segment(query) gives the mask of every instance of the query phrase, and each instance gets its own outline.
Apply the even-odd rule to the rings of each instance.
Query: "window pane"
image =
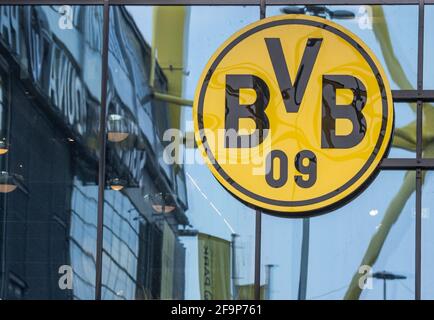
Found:
[[[423,77],[424,85],[424,89],[434,89],[434,61],[429,57],[432,57],[434,53],[434,40],[432,34],[434,27],[434,5],[425,5],[424,8],[425,12],[424,27],[424,78]]]
[[[368,47],[372,50],[385,70],[392,89],[412,89],[416,88],[417,71],[417,54],[418,6],[409,6],[391,5],[387,6],[371,5],[365,5],[361,6],[311,6],[307,12],[304,6],[267,6],[267,16],[271,16],[286,13],[298,13],[302,12],[330,19],[334,22],[343,26],[355,34],[366,43]]]
[[[423,171],[422,203],[422,275],[421,273],[422,280],[421,295],[422,299],[434,299],[434,289],[433,285],[434,281],[434,275],[433,271],[434,265],[434,235],[433,231],[434,225],[433,213],[434,207],[434,171]]]
[[[254,211],[235,199],[218,184],[202,161],[199,152],[189,146],[179,148],[179,161],[171,161],[171,148],[178,145],[186,131],[192,131],[191,108],[167,99],[167,95],[177,98],[192,99],[200,75],[210,56],[230,35],[259,17],[259,7],[190,7],[112,6],[110,24],[107,138],[107,160],[104,216],[103,299],[224,299],[253,297]],[[209,260],[218,261],[215,265],[207,266]]]
[[[423,148],[423,158],[434,158],[434,103],[424,103],[423,106],[423,118],[422,134],[423,138],[422,142]]]
[[[270,299],[341,299],[345,298],[362,299],[383,299],[382,271],[406,277],[405,279],[387,280],[386,287],[386,299],[414,299],[414,282],[415,194],[415,172],[383,171],[364,192],[351,202],[339,209],[324,215],[302,220],[284,219],[264,216],[262,240],[263,244],[262,283],[268,287]],[[358,282],[361,276],[374,276],[367,281],[365,290],[360,290]],[[272,265],[270,279],[267,283],[266,265]]]
[[[394,103],[395,119],[394,118],[395,123],[394,124],[395,128],[394,130],[391,148],[389,153],[388,158],[416,158],[416,108],[417,108],[415,103]]]
[[[264,288],[265,292],[265,299],[289,299],[294,300],[298,299],[301,252],[304,219],[287,219],[264,214],[262,216],[262,226],[261,269],[261,284]]]
[[[1,49],[0,70],[0,163],[1,167],[0,202],[0,263],[2,270],[0,298],[5,299],[94,299],[98,150],[97,142],[100,96],[102,7],[88,6],[54,6],[0,6],[0,45]]]

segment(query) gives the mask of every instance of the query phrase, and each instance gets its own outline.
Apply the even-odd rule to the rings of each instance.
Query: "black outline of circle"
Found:
[[[369,169],[376,157],[384,139],[388,120],[388,101],[383,80],[379,71],[376,65],[368,53],[357,42],[344,32],[328,24],[317,21],[297,18],[276,20],[264,23],[246,31],[230,42],[218,55],[209,68],[201,86],[198,103],[197,118],[199,130],[199,134],[207,155],[213,166],[224,180],[244,195],[262,203],[289,208],[294,207],[299,207],[319,203],[338,195],[347,189],[352,185],[359,180],[362,175]],[[256,194],[246,189],[231,178],[216,161],[207,143],[206,138],[203,134],[203,101],[210,80],[217,66],[230,50],[240,42],[255,33],[267,28],[284,25],[291,25],[295,24],[311,26],[326,30],[337,35],[342,38],[355,48],[365,59],[376,76],[382,97],[383,119],[380,134],[375,147],[371,155],[365,163],[360,171],[343,185],[337,189],[319,197],[306,200],[292,201],[286,201],[270,199]],[[374,170],[362,183],[358,188],[343,198],[333,203],[317,208],[304,211],[306,213],[325,212],[330,209],[337,207],[342,203],[346,203],[373,181],[378,174],[378,170]],[[259,207],[264,210],[269,212],[274,215],[289,217],[306,216],[303,211],[295,212],[286,212],[282,213],[277,209],[273,209],[265,208],[260,205],[255,205],[240,197],[220,183],[226,189],[233,195],[244,203],[255,208]],[[389,143],[384,152],[383,157],[388,153],[393,138],[389,138]],[[391,136],[393,132],[394,119],[392,119],[392,127]]]

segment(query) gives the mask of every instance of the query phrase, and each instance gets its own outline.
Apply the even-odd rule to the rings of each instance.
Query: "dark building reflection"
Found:
[[[95,266],[98,178],[98,138],[100,102],[102,19],[102,7],[90,6],[76,6],[65,8],[57,6],[0,6],[0,140],[6,151],[0,155],[1,170],[8,179],[0,180],[0,225],[0,298],[5,299],[93,299],[95,287]],[[153,101],[149,81],[151,49],[142,37],[125,9],[121,6],[112,8],[110,24],[108,99],[108,133],[106,168],[107,179],[104,212],[103,279],[103,299],[133,299],[184,298],[185,250],[177,234],[179,224],[189,224],[184,213],[187,208],[184,171],[182,167],[165,164],[162,158],[163,149],[162,134],[169,124],[165,103]],[[166,194],[175,208],[172,213],[157,213],[148,195]],[[61,265],[71,266],[73,271],[72,289],[61,289],[59,284]],[[156,87],[161,93],[167,89],[167,81],[162,70],[156,65]]]

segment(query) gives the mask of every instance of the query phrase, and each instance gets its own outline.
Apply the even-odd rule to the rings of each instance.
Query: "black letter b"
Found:
[[[366,104],[367,96],[366,88],[360,80],[350,75],[324,75],[322,86],[322,122],[321,147],[330,149],[333,148],[339,149],[352,148],[361,142],[365,135],[366,131],[366,120],[362,113],[362,110]],[[350,105],[336,105],[336,89],[348,89],[352,91],[354,97]],[[336,119],[346,119],[352,122],[352,131],[347,135],[336,135]]]
[[[264,110],[268,105],[270,96],[268,87],[262,79],[253,75],[241,74],[239,75],[226,75],[225,129],[227,134],[235,134],[234,140],[228,137],[225,138],[225,148],[237,148],[254,147],[260,144],[265,137],[269,128],[269,122]],[[239,125],[239,120],[243,118],[250,118],[256,123],[256,130],[250,135],[238,135]],[[246,89],[253,89],[256,94],[256,101],[250,105],[240,105],[239,97],[241,88]],[[249,138],[250,142],[248,146],[242,143],[245,137]]]

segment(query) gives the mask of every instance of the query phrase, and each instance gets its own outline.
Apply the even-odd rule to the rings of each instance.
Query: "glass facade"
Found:
[[[180,1],[178,6],[124,5],[91,5],[70,5],[65,0],[63,5],[0,5],[0,299],[121,299],[254,299],[259,292],[261,299],[413,299],[417,296],[419,275],[421,299],[433,299],[433,236],[430,212],[433,189],[431,102],[434,102],[431,55],[434,45],[431,34],[434,6],[424,5],[424,33],[420,34],[419,5],[364,5],[296,6],[265,6],[266,17],[290,13],[315,15],[332,20],[353,32],[371,48],[384,68],[393,91],[395,111],[395,129],[391,149],[378,175],[362,194],[347,204],[324,215],[300,219],[288,219],[262,213],[261,233],[255,221],[258,212],[230,195],[212,176],[194,143],[191,105],[201,73],[212,54],[230,36],[242,28],[260,19],[260,5],[196,6]],[[421,242],[422,261],[416,260],[419,238]],[[254,246],[259,236],[261,248]]]
[[[1,206],[1,297],[5,299],[24,299],[47,298],[52,299],[93,298],[95,286],[96,223],[97,193],[99,115],[100,111],[102,7],[95,6],[74,7],[72,12],[67,7],[54,6],[1,6],[1,130],[3,145],[1,160],[2,169]],[[59,286],[59,270],[60,266],[69,266],[73,272],[73,290],[62,290]]]

